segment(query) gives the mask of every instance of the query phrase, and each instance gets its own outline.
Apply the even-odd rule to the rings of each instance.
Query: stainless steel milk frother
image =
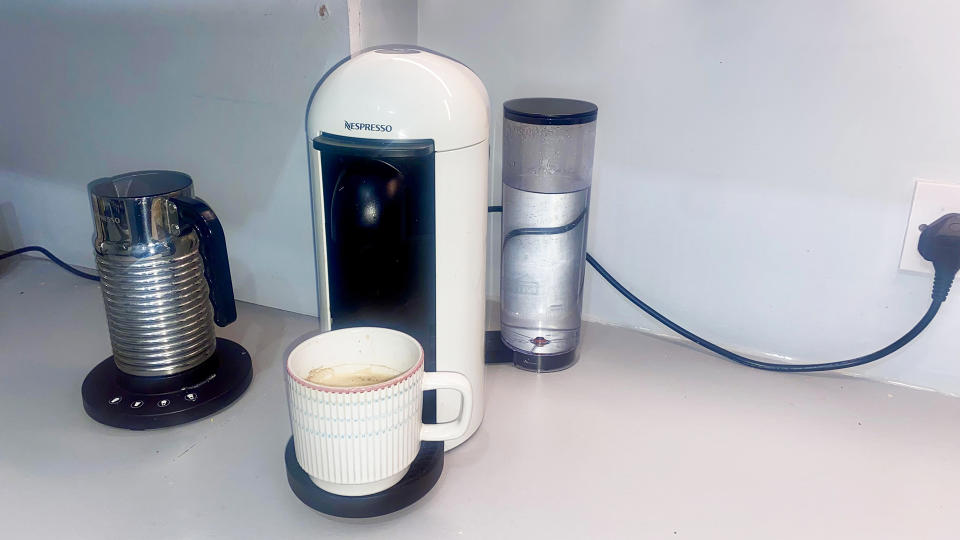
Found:
[[[98,365],[83,384],[85,409],[93,418],[110,425],[139,429],[177,424],[210,414],[236,398],[245,389],[251,377],[250,356],[239,344],[215,337],[215,325],[226,326],[237,318],[223,228],[210,206],[194,195],[192,178],[182,172],[156,170],[134,172],[92,181],[88,186],[94,221],[94,245],[113,356]]]

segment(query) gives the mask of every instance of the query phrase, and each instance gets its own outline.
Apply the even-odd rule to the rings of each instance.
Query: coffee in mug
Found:
[[[307,381],[323,386],[340,387],[357,387],[373,385],[388,381],[400,373],[396,370],[383,365],[360,364],[343,364],[328,367],[324,366],[311,369],[307,376]]]

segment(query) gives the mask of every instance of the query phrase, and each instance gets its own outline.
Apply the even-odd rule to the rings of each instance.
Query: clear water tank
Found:
[[[553,98],[524,98],[504,102],[502,169],[503,187],[501,293],[501,337],[504,344],[514,351],[514,364],[523,369],[538,371],[554,371],[566,368],[576,362],[580,333],[588,215],[596,128],[597,106],[587,101]]]

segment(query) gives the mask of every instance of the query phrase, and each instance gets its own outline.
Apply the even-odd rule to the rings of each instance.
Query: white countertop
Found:
[[[87,371],[111,354],[98,284],[74,277],[44,260],[20,257],[0,263],[0,536],[7,538],[455,538],[459,539],[538,538],[960,538],[960,399],[837,375],[776,374],[751,370],[683,346],[617,328],[585,323],[580,363],[565,372],[537,375],[503,365],[487,366],[487,417],[473,438],[447,455],[443,475],[435,488],[417,504],[389,516],[361,521],[325,517],[302,504],[288,489],[282,453],[290,433],[281,368],[281,352],[296,337],[317,327],[314,318],[241,303],[238,321],[218,333],[242,344],[253,355],[254,381],[234,405],[207,420],[159,431],[131,432],[103,426],[85,416],[79,390]]]

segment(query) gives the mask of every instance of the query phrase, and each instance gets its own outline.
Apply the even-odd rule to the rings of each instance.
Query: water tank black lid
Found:
[[[504,103],[504,114],[505,118],[522,123],[544,125],[571,125],[588,123],[596,120],[598,108],[595,104],[587,101],[573,99],[538,97],[536,98],[524,98],[509,100]]]

